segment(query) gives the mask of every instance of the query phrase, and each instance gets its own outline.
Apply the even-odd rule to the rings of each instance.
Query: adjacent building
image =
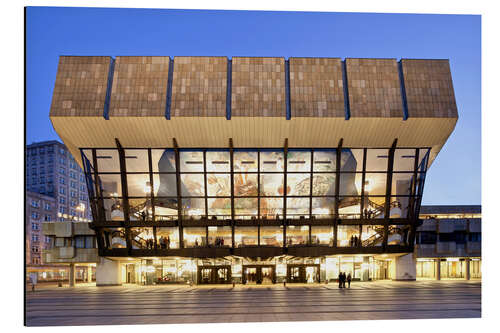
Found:
[[[42,225],[47,222],[76,221],[91,221],[91,215],[85,179],[83,171],[64,145],[57,141],[46,141],[29,144],[26,149],[26,255],[27,273],[37,272],[38,281],[56,281],[67,280],[70,275],[69,265],[62,265],[44,261],[41,251],[50,250],[53,246],[53,239],[48,235],[42,235]],[[85,280],[80,269],[77,274],[79,280]]]
[[[422,224],[417,230],[416,238],[417,278],[422,279],[481,279],[481,206],[422,206],[420,213]]]
[[[54,140],[55,141],[48,141],[33,143],[26,147],[26,187],[28,191],[55,198],[56,202],[52,205],[57,213],[53,215],[53,221],[64,221],[69,220],[90,222],[92,215],[89,208],[88,194],[84,175],[82,170],[76,160],[68,151],[64,144]]]
[[[351,272],[353,277],[363,281],[372,279],[416,280],[417,266],[414,251],[426,172],[452,132],[458,117],[448,60],[382,59],[219,57],[87,57],[62,56],[59,62],[50,115],[53,126],[76,161],[84,170],[99,255],[96,271],[97,284],[195,282],[200,283],[232,283],[320,282],[335,280],[340,272]]]

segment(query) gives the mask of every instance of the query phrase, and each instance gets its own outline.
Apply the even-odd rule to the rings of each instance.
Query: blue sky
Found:
[[[172,10],[29,7],[26,14],[27,126],[27,143],[59,138],[53,129],[48,117],[59,55],[154,55],[269,56],[280,56],[406,58],[448,58],[450,62],[459,116],[457,126],[427,174],[423,204],[481,204],[481,18],[477,15],[441,15],[287,12]]]

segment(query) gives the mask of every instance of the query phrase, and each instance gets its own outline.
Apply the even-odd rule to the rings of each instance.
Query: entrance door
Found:
[[[244,283],[247,284],[257,284],[257,267],[246,267],[244,270]]]
[[[273,282],[273,268],[271,267],[262,267],[261,270],[261,279],[263,284],[272,284]]]
[[[243,284],[268,284],[275,283],[275,266],[269,265],[252,265],[248,266],[243,266]]]
[[[315,266],[306,266],[305,269],[305,273],[306,283],[314,283],[319,282],[319,267]]]
[[[230,266],[198,266],[198,284],[223,284],[231,282],[231,271]]]
[[[215,277],[215,283],[221,284],[230,283],[231,277],[231,273],[230,268],[226,267],[220,267],[214,269]]]

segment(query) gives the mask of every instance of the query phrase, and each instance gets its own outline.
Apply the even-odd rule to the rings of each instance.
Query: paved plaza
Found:
[[[197,286],[178,285],[160,286],[144,286],[128,285],[117,287],[98,287],[85,285],[74,288],[59,288],[52,286],[41,287],[35,292],[27,291],[26,318],[28,326],[145,324],[238,322],[295,321],[340,320],[397,319],[448,318],[479,318],[481,314],[481,283],[477,281],[428,281],[406,282],[376,281],[352,284],[350,289],[338,289],[336,284],[306,285],[273,285],[245,286],[237,285]]]

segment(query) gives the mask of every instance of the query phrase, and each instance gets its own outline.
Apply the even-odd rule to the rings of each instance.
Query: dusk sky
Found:
[[[335,13],[167,10],[28,7],[26,18],[26,38],[27,102],[26,106],[27,142],[59,139],[49,119],[49,112],[56,74],[59,55],[117,56],[136,55],[167,56],[256,56],[307,57],[398,58],[449,59],[459,115],[457,126],[428,172],[424,192],[423,204],[481,204],[481,18],[477,15],[438,15]]]

